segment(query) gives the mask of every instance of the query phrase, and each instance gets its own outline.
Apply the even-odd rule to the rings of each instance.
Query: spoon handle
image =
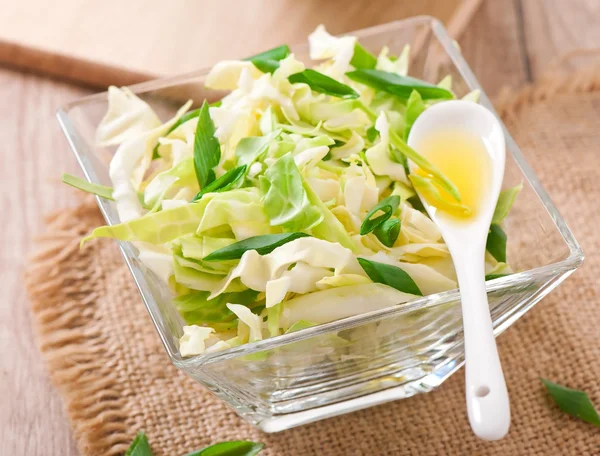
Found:
[[[466,366],[466,400],[469,419],[473,432],[482,439],[495,440],[502,438],[507,434],[510,424],[510,409],[507,389],[495,341],[485,285],[485,265],[484,261],[485,247],[478,243],[472,243],[467,249],[463,249],[453,254],[461,296],[464,331]]]

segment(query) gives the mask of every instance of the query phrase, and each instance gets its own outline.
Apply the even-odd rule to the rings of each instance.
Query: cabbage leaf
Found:
[[[300,231],[309,230],[323,221],[323,214],[309,200],[303,184],[301,175],[291,154],[286,154],[269,167],[260,181],[264,196],[264,206],[272,226],[280,226],[289,231]]]

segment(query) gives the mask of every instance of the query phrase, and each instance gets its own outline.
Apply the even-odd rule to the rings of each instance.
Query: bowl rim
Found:
[[[460,299],[460,291],[456,289],[425,296],[397,305],[349,317],[286,334],[215,352],[183,358],[148,286],[146,276],[131,262],[137,255],[129,242],[117,241],[120,250],[170,359],[177,367],[185,370],[258,352],[279,347],[313,337],[400,315],[417,310],[431,308]],[[412,25],[429,25],[436,38],[471,90],[481,90],[480,103],[492,111],[500,121],[505,135],[507,149],[545,208],[569,250],[568,257],[553,263],[491,280],[486,283],[486,292],[490,292],[529,282],[535,277],[552,274],[557,275],[572,272],[583,262],[584,254],[573,234],[511,136],[452,38],[439,20],[430,16],[417,16],[353,31],[344,34],[364,37],[376,35]],[[87,159],[81,151],[86,149],[68,113],[72,109],[80,105],[106,100],[107,90],[77,99],[64,105],[57,110],[57,119],[80,166],[86,179],[91,182],[99,181],[92,167],[88,166]],[[209,67],[180,75],[162,78],[136,84],[128,87],[136,93],[172,86],[180,82],[187,82],[192,78],[207,75]],[[96,196],[96,201],[107,223],[111,224],[111,209],[108,202]],[[292,50],[307,50],[308,44],[292,45]]]

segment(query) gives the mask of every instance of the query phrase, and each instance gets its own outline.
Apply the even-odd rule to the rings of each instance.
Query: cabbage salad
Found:
[[[135,243],[141,262],[173,290],[173,302],[186,324],[180,342],[181,356],[204,354],[265,339],[316,325],[410,301],[421,296],[457,288],[452,260],[438,229],[423,210],[408,172],[407,160],[412,160],[421,170],[418,183],[444,190],[460,202],[460,196],[451,182],[405,142],[414,120],[432,104],[454,98],[450,76],[435,85],[407,76],[411,51],[407,45],[399,56],[390,55],[387,46],[375,57],[352,36],[333,37],[321,25],[309,36],[310,56],[317,63],[309,69],[284,45],[245,60],[219,62],[205,78],[205,87],[230,92],[222,99],[191,110],[191,99],[164,123],[148,104],[126,88],[109,87],[109,109],[96,131],[99,146],[118,146],[109,167],[113,188],[91,184],[65,174],[65,182],[114,201],[122,224],[97,228],[81,242],[102,236]],[[488,240],[486,270],[489,279],[512,272],[506,263],[506,236],[500,226],[519,189],[502,192]],[[479,94],[473,91],[466,98],[476,102]]]

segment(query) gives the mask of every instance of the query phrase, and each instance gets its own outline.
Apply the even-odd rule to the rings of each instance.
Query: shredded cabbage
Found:
[[[290,326],[295,322],[302,320],[309,320],[314,323],[319,324],[325,323],[371,311],[377,310],[411,300],[415,296],[403,293],[385,285],[369,283],[336,287],[299,296],[288,301],[283,311],[281,320],[284,327]]]
[[[193,325],[191,326],[183,326],[184,335],[180,338],[180,352],[182,356],[190,356],[204,353],[206,349],[206,340],[215,332],[212,328]]]
[[[331,76],[340,77],[350,69],[350,62],[353,56],[356,38],[349,36],[339,38],[331,35],[326,31],[324,26],[320,25],[308,38],[309,42],[310,54],[311,59],[317,60],[326,59],[332,59],[331,67],[325,73]]]
[[[394,161],[390,157],[390,146],[389,135],[390,125],[385,112],[383,110],[375,122],[375,129],[379,132],[380,138],[379,142],[375,145],[367,150],[365,154],[370,167],[375,175],[382,176],[389,176],[392,180],[401,182],[408,183],[405,169],[403,165]]]
[[[402,281],[387,284],[384,274],[365,273],[364,264],[387,271],[399,268],[401,278],[425,295],[457,288],[456,275],[450,254],[435,223],[420,209],[420,203],[399,144],[420,114],[438,100],[420,96],[418,80],[408,99],[351,80],[345,73],[362,69],[393,73],[391,81],[409,75],[410,48],[407,44],[397,57],[385,46],[377,56],[369,54],[352,36],[334,37],[320,25],[309,37],[310,58],[320,61],[314,69],[324,75],[321,82],[292,83],[288,77],[306,70],[305,64],[288,52],[280,61],[229,60],[216,64],[206,77],[205,87],[229,92],[216,104],[191,111],[192,101],[182,106],[172,118],[163,123],[149,105],[127,88],[108,88],[108,110],[95,132],[98,145],[117,147],[109,167],[111,190],[121,224],[96,228],[81,243],[101,236],[135,243],[141,263],[173,291],[173,303],[186,323],[179,343],[182,357],[217,351],[406,302],[416,297],[403,289]],[[359,233],[368,213],[386,197],[397,194],[401,204],[386,216],[399,233],[383,238],[385,221],[363,236]],[[493,220],[502,223],[514,201],[520,187],[503,191]],[[486,274],[490,277],[513,273],[509,265],[486,255]],[[452,96],[452,78],[447,75],[437,85]],[[348,343],[338,336],[328,336],[327,345]],[[479,91],[472,91],[462,99],[478,102]],[[318,357],[328,356],[330,347],[319,347]],[[203,169],[203,163],[219,163],[210,170]],[[199,185],[198,173],[211,178]],[[268,245],[274,238],[285,239],[284,243]],[[372,213],[370,221],[382,214]]]
[[[111,85],[108,91],[108,98],[109,108],[96,130],[96,142],[101,146],[107,146],[120,144],[143,133],[150,131],[158,127],[161,122],[148,104],[139,98],[127,88],[120,89]]]
[[[397,59],[393,60],[388,57],[389,53],[389,48],[386,46],[383,47],[377,59],[376,69],[397,74],[401,76],[406,76],[408,72],[410,52],[410,45],[406,44],[400,55]]]

